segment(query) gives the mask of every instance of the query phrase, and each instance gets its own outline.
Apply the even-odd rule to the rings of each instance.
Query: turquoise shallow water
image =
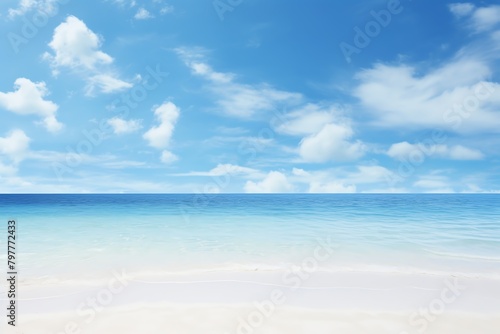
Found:
[[[184,195],[0,195],[0,215],[5,222],[2,243],[6,240],[6,223],[8,218],[16,218],[18,222],[18,257],[20,272],[26,277],[52,277],[77,275],[90,276],[95,273],[124,268],[128,270],[159,270],[165,272],[220,269],[261,270],[279,269],[295,264],[312,255],[320,240],[329,240],[336,246],[333,258],[320,264],[323,270],[374,270],[440,272],[458,272],[479,275],[500,275],[500,196],[496,195],[203,195]],[[0,254],[0,260],[5,260],[5,254]]]

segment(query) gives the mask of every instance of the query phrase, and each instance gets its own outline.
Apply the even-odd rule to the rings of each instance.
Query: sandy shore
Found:
[[[34,281],[26,280],[19,284],[18,326],[14,332],[10,327],[6,333],[46,334],[79,333],[105,334],[118,333],[202,333],[206,334],[249,333],[277,334],[282,333],[441,333],[497,333],[500,326],[500,280],[495,278],[424,274],[361,272],[310,272],[289,271],[247,272],[208,272],[193,274],[144,274],[115,271],[99,280]],[[1,291],[0,300],[6,301],[5,291]]]
[[[468,334],[473,333],[496,334],[500,325],[500,316],[453,312],[447,312],[438,316],[434,321],[421,321],[412,325],[409,319],[411,315],[403,312],[382,312],[317,310],[294,308],[285,306],[275,310],[269,317],[257,312],[254,306],[220,305],[216,304],[184,306],[165,304],[137,304],[129,307],[108,308],[100,313],[89,322],[70,313],[60,313],[26,316],[22,322],[21,333],[39,334],[70,333],[114,334],[151,333],[204,334],[256,333],[269,334],[304,334],[308,333],[323,334],[332,333],[357,334],[361,333],[372,334],[391,334],[421,333],[438,334]]]

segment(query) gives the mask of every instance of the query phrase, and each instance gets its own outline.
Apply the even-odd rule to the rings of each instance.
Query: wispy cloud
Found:
[[[53,15],[57,12],[57,8],[60,4],[60,0],[18,0],[18,6],[15,8],[9,8],[8,14],[10,18],[14,18],[18,16],[22,16],[34,10],[39,11],[48,15]]]
[[[392,145],[386,153],[391,157],[400,160],[409,160],[413,154],[421,152],[427,156],[455,160],[480,160],[484,158],[484,154],[478,150],[469,148],[459,145],[450,146],[442,144],[425,145],[420,143],[418,144],[411,144],[407,142],[401,142]]]
[[[294,105],[302,101],[303,98],[301,94],[279,90],[266,83],[250,85],[237,82],[235,74],[231,73],[217,72],[206,62],[205,55],[206,51],[200,48],[176,48],[176,52],[193,74],[202,78],[208,82],[207,89],[216,99],[217,110],[226,115],[242,118],[250,118],[260,113],[276,109],[284,105]]]
[[[493,5],[482,7],[478,7],[471,3],[454,3],[449,5],[450,10],[457,18],[461,19],[465,19],[469,28],[476,32],[483,32],[488,31],[500,25],[500,5]]]
[[[359,84],[354,90],[353,94],[357,97],[365,108],[374,118],[374,124],[381,127],[389,128],[424,129],[441,128],[459,132],[499,131],[500,127],[500,116],[495,111],[500,105],[495,93],[500,87],[498,83],[487,81],[491,76],[492,72],[487,63],[481,60],[467,57],[450,61],[435,69],[424,71],[408,65],[395,65],[377,64],[371,68],[358,72],[357,77]]]

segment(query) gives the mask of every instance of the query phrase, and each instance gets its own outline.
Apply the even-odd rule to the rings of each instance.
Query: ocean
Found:
[[[119,194],[0,195],[0,213],[5,231],[0,242],[3,249],[7,239],[7,219],[17,219],[17,258],[21,281],[59,280],[97,277],[111,271],[124,269],[128,272],[142,272],[175,273],[179,272],[239,270],[246,271],[273,271],[296,265],[313,253],[316,245],[327,243],[334,248],[333,256],[318,266],[325,271],[373,271],[435,273],[457,273],[474,277],[500,277],[500,195],[473,194],[406,195],[376,194],[320,195],[280,194],[270,195],[230,194]],[[3,252],[0,256],[2,263],[7,257]]]

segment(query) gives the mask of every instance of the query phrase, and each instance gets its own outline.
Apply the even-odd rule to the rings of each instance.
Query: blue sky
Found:
[[[256,0],[179,1],[149,0],[6,0],[0,4],[0,160],[0,193],[163,192],[171,193],[280,192],[344,193],[349,192],[500,192],[500,6],[493,1],[462,2],[421,0],[312,1]]]

